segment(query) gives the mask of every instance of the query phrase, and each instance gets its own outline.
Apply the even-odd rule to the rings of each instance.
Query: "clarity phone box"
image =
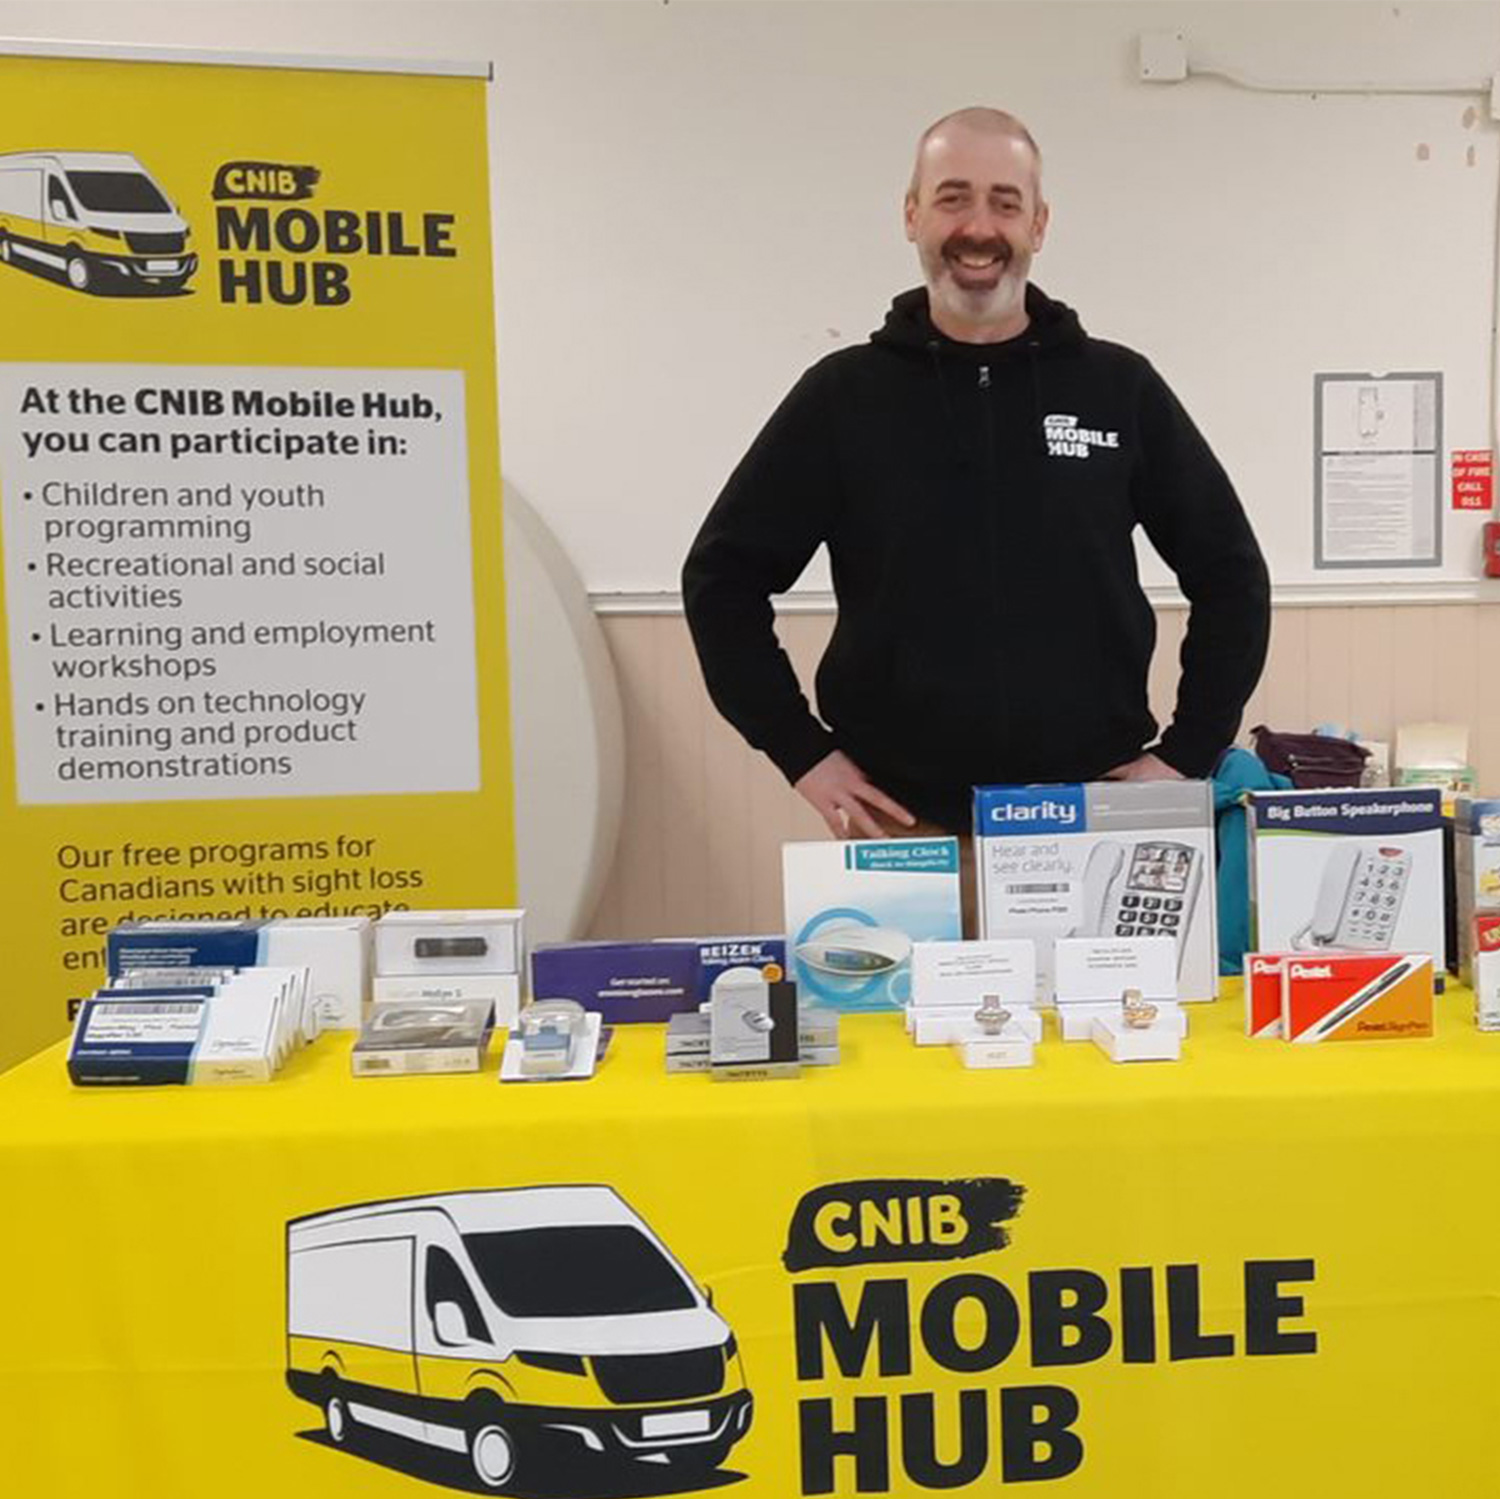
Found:
[[[1051,1004],[1056,986],[1054,943],[1060,938],[1171,937],[1177,946],[1177,993],[1184,1000],[1210,1000],[1218,993],[1217,929],[1213,885],[1215,856],[1212,787],[1201,780],[976,788],[974,808],[981,933],[987,938],[1030,937],[1037,943],[1037,1001]]]
[[[1440,792],[1433,787],[1339,789],[1250,793],[1247,798],[1250,826],[1250,876],[1254,946],[1264,952],[1420,952],[1440,957],[1444,950],[1443,864]]]

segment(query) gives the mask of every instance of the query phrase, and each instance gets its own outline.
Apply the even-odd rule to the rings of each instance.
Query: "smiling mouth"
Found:
[[[1000,276],[1012,259],[1009,245],[989,245],[955,244],[945,247],[943,257],[955,279],[962,285],[978,289],[997,284]]]

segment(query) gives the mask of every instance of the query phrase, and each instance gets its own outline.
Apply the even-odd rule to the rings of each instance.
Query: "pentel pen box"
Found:
[[[1250,827],[1250,879],[1253,946],[1259,951],[1305,952],[1427,953],[1439,958],[1444,950],[1443,867],[1441,792],[1434,787],[1252,792],[1246,797]]]
[[[1434,970],[1431,954],[1382,954],[1328,953],[1319,955],[1289,957],[1284,964],[1282,1025],[1285,1038],[1294,1043],[1430,1038],[1433,1032]]]
[[[850,1012],[902,1008],[911,1000],[913,942],[961,938],[958,839],[953,837],[805,842],[782,845],[784,911],[787,927],[787,953],[801,996],[808,1003]]]
[[[1177,942],[1178,998],[1210,1001],[1218,992],[1217,924],[1215,917],[1215,853],[1212,787],[1205,781],[1167,781],[983,787],[975,789],[974,812],[981,935],[987,938],[1030,937],[1036,942],[1038,1002],[1052,1004],[1055,986],[1054,943],[1058,937],[1173,937]]]

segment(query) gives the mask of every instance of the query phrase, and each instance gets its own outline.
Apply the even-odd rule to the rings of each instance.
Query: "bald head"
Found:
[[[909,201],[920,196],[925,163],[934,145],[956,133],[968,133],[1005,137],[1021,143],[1028,150],[1033,167],[1032,184],[1034,197],[1040,201],[1042,162],[1041,152],[1033,136],[1021,120],[1005,111],[983,106],[970,106],[949,113],[929,126],[919,139],[907,195]]]

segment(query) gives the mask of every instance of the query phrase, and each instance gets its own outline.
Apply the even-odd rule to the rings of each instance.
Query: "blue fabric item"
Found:
[[[1249,915],[1247,815],[1241,798],[1246,791],[1291,789],[1291,779],[1270,771],[1256,754],[1234,745],[1222,754],[1213,773],[1218,858],[1217,885],[1220,973],[1228,975],[1242,975],[1244,955],[1250,942]]]

